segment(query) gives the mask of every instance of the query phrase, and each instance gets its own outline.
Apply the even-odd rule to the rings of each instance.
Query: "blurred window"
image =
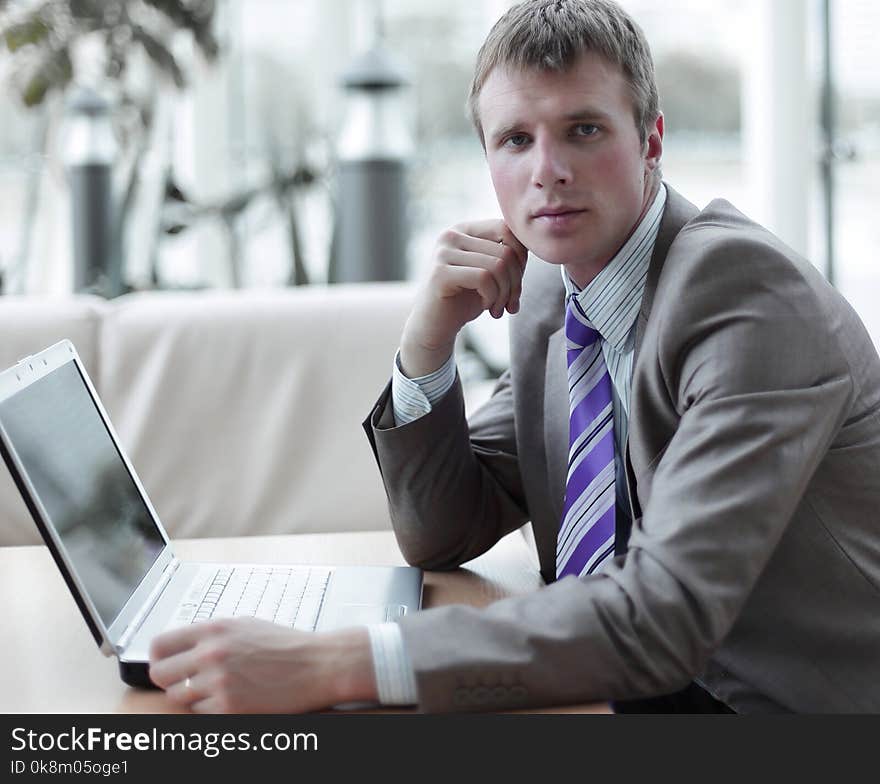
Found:
[[[876,305],[880,289],[880,273],[876,264],[877,250],[880,245],[880,224],[877,219],[877,208],[880,203],[880,80],[877,76],[877,35],[880,30],[880,4],[873,0],[831,0],[831,38],[833,91],[836,125],[833,222],[834,283],[860,314],[876,344],[880,346],[880,312]],[[824,222],[821,217],[815,221],[817,232],[811,247],[818,255],[824,253]]]
[[[162,237],[158,263],[165,283],[230,285],[228,260],[239,254],[241,286],[285,285],[290,279],[292,245],[298,243],[311,281],[325,280],[332,232],[333,150],[342,122],[343,93],[337,84],[342,70],[371,41],[374,8],[381,8],[385,46],[404,62],[413,81],[409,93],[416,150],[410,170],[408,271],[411,279],[423,276],[439,232],[457,221],[500,215],[481,148],[464,112],[476,52],[495,20],[512,4],[509,0],[447,0],[443,3],[408,0],[218,0],[217,23],[225,58],[213,68],[197,68],[186,92],[172,95],[171,160],[175,183],[196,206],[227,207],[225,224],[217,208],[177,235]],[[760,205],[748,182],[743,137],[743,90],[755,35],[755,9],[772,0],[620,0],[644,29],[653,51],[666,130],[663,169],[668,182],[700,207],[716,196],[727,198],[744,212],[761,221]],[[875,339],[880,338],[880,311],[875,318],[870,304],[880,277],[871,264],[880,229],[870,209],[880,202],[880,91],[874,62],[880,7],[874,0],[832,0],[834,70],[839,139],[834,214],[836,283],[862,315]],[[0,268],[12,284],[25,254],[60,256],[30,247],[26,228],[42,166],[42,114],[18,108],[7,89],[0,99],[6,120],[0,128]],[[819,154],[818,100],[821,83],[822,0],[803,0],[808,6],[808,56],[811,69],[811,125],[791,144],[803,147],[804,164],[812,170],[809,257],[821,268],[826,267]],[[495,366],[507,364],[506,323],[483,316],[471,331]],[[284,202],[275,197],[271,183],[299,168],[308,168],[315,181]]]

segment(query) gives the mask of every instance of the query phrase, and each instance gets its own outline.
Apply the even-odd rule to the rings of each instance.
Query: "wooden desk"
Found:
[[[46,548],[42,546],[0,548],[0,599],[4,608],[0,639],[0,713],[162,713],[175,712],[161,692],[129,688],[119,679],[116,659],[102,656]],[[282,563],[401,565],[405,563],[390,531],[190,540],[175,541],[175,553],[184,560]],[[534,558],[517,531],[499,542],[492,550],[456,572],[425,574],[424,607],[457,603],[483,606],[499,598],[536,590],[542,584]],[[561,712],[608,712],[607,705],[578,705]]]

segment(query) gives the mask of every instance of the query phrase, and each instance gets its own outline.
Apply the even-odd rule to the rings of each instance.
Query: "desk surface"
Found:
[[[0,599],[4,609],[0,653],[0,713],[175,713],[162,692],[130,688],[119,680],[116,659],[102,656],[46,547],[0,547]],[[175,541],[175,553],[184,560],[245,562],[404,565],[403,560],[391,531],[191,540]],[[536,590],[542,584],[534,558],[517,531],[500,541],[492,550],[455,572],[425,574],[424,607],[458,603],[482,606],[503,597]],[[606,704],[572,706],[555,712],[609,712]]]

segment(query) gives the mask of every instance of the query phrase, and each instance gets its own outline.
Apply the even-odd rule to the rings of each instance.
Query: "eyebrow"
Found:
[[[565,115],[562,120],[566,122],[571,122],[593,120],[608,121],[608,114],[598,109],[587,107]],[[519,120],[506,124],[491,134],[490,139],[492,143],[496,143],[512,132],[526,125],[528,122]]]

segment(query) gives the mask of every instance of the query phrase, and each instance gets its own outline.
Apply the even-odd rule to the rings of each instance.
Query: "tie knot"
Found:
[[[581,349],[593,344],[598,338],[599,334],[586,315],[575,296],[570,296],[566,311],[565,324],[565,333],[570,349],[576,348]]]

